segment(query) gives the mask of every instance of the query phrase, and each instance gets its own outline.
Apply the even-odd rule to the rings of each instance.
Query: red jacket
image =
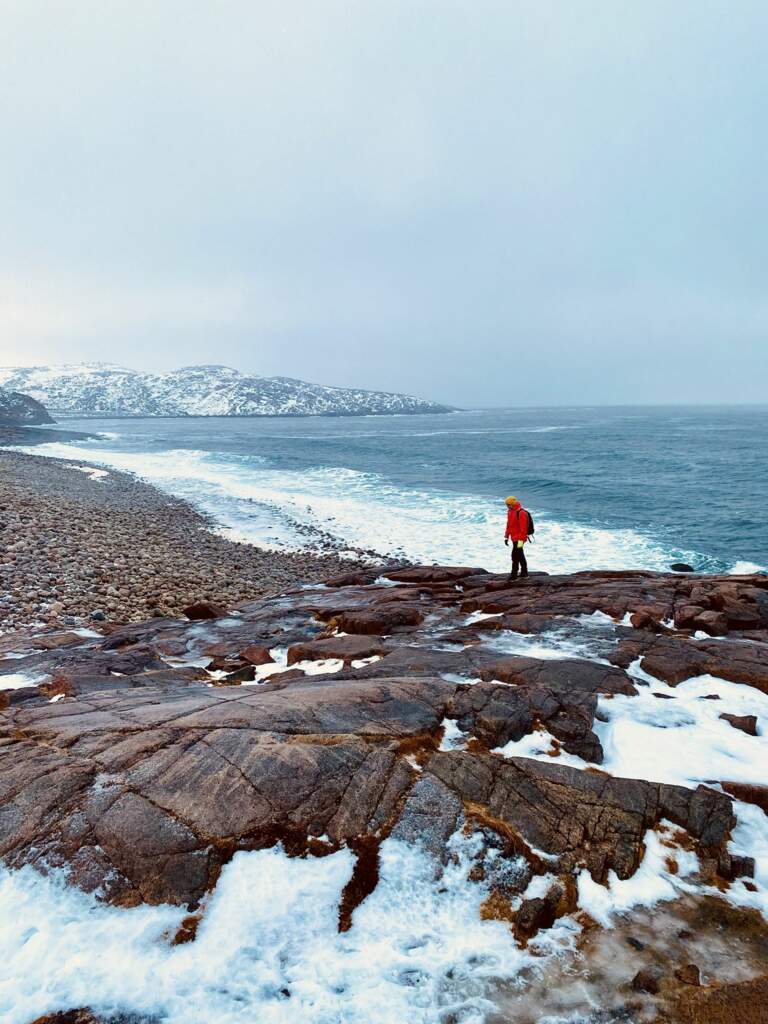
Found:
[[[508,509],[507,521],[505,535],[505,540],[510,538],[513,542],[526,541],[528,537],[529,520],[527,511],[520,505]]]

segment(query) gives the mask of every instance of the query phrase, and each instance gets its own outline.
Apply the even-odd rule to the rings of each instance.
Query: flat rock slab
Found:
[[[601,693],[635,695],[637,691],[631,680],[623,670],[610,666],[579,659],[544,660],[517,656],[500,659],[485,665],[480,671],[480,676],[485,680],[498,680],[519,686],[544,687],[570,692]]]
[[[63,866],[74,882],[117,903],[196,903],[215,882],[221,867],[236,851],[283,843],[290,853],[331,851],[343,844],[377,843],[391,833],[426,846],[437,855],[460,821],[495,833],[536,871],[544,854],[550,870],[574,874],[585,867],[600,881],[612,870],[628,878],[641,862],[645,832],[666,818],[679,825],[723,878],[733,877],[727,844],[733,820],[730,796],[702,787],[695,790],[618,778],[549,761],[503,757],[493,750],[545,728],[562,749],[598,766],[603,754],[593,724],[599,694],[634,696],[638,682],[625,671],[638,658],[650,673],[673,683],[706,672],[768,691],[764,614],[768,581],[760,577],[696,577],[634,572],[532,577],[510,588],[505,579],[471,567],[423,566],[399,570],[384,582],[377,571],[360,570],[327,586],[293,591],[241,605],[224,616],[195,621],[158,619],[108,629],[103,637],[60,634],[14,638],[0,666],[0,854],[9,865]],[[518,642],[523,630],[541,633],[585,629],[574,615],[649,616],[660,632],[602,624],[614,637],[612,664],[585,658],[502,656],[499,638]],[[660,625],[692,607],[695,621],[739,630],[739,639],[705,640]],[[263,681],[217,687],[207,669],[212,656],[229,665],[244,664]],[[441,750],[446,718],[467,735],[466,749]],[[28,674],[31,685],[2,690],[2,676]],[[337,672],[305,675],[301,665],[322,673],[329,659],[343,664]],[[500,616],[492,621],[467,615],[478,610]]]

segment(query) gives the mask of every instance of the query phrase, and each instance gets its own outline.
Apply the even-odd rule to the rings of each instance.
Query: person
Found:
[[[524,546],[531,531],[529,514],[516,497],[510,495],[505,501],[508,511],[504,542],[506,546],[512,540],[512,562],[509,580],[517,579],[519,573],[522,578],[528,577],[528,569]]]

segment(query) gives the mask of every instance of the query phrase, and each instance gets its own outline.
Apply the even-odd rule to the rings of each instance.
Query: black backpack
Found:
[[[528,517],[528,531],[527,531],[529,539],[532,538],[535,532],[535,527],[533,518],[530,512],[526,510]]]

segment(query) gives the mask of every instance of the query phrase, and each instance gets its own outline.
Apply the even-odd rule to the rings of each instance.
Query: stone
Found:
[[[753,715],[739,716],[726,713],[720,713],[719,718],[728,722],[732,727],[741,731],[750,736],[757,736],[757,717]]]
[[[290,646],[287,656],[287,663],[291,665],[303,660],[340,659],[348,666],[354,660],[360,660],[384,655],[393,649],[377,636],[349,634],[345,636],[334,636],[308,641]]]
[[[751,784],[726,780],[722,782],[723,790],[738,800],[753,804],[759,807],[768,815],[768,786]]]
[[[676,969],[674,973],[677,980],[686,985],[697,986],[701,986],[701,981],[700,970],[696,964],[686,964]]]
[[[647,967],[637,972],[632,980],[631,985],[632,989],[637,992],[641,992],[653,995],[658,994],[660,987],[660,981],[663,975],[661,971],[655,968]]]
[[[534,686],[567,691],[577,690],[589,693],[613,693],[635,695],[637,691],[631,680],[623,670],[583,660],[570,659],[544,660],[526,657],[514,656],[493,661],[480,669],[480,677],[485,680],[496,680],[521,686]]]
[[[683,630],[694,630],[698,628],[698,624],[699,617],[705,613],[705,609],[696,605],[687,604],[680,607],[675,611],[674,622],[676,628]]]
[[[250,645],[240,652],[240,658],[255,666],[259,666],[275,662],[268,648],[262,646]]]
[[[558,906],[562,893],[554,886],[545,896],[526,899],[522,901],[515,915],[514,928],[517,937],[526,940],[535,936],[540,930],[550,928],[556,920]]]
[[[706,987],[686,986],[675,996],[672,1008],[672,1018],[676,1024],[768,1024],[768,977],[759,977],[751,980]]]
[[[101,1019],[95,1016],[89,1009],[83,1008],[49,1014],[36,1018],[31,1024],[102,1024]],[[128,1023],[123,1016],[123,1022]]]
[[[482,575],[488,575],[486,570],[479,568],[473,568],[453,566],[415,566],[402,569],[391,570],[386,573],[387,578],[397,582],[412,583],[438,583],[443,582],[454,583],[461,580]]]
[[[163,578],[140,621],[104,626],[105,635],[43,649],[21,636],[0,650],[25,657],[0,660],[0,675],[21,671],[48,681],[4,694],[0,746],[0,854],[9,866],[52,864],[69,869],[72,882],[118,905],[168,902],[197,908],[234,852],[282,844],[291,856],[349,847],[360,859],[341,901],[339,927],[349,927],[356,907],[377,882],[379,844],[389,835],[420,844],[439,866],[447,859],[446,841],[458,828],[475,832],[478,861],[473,868],[490,888],[484,915],[508,921],[522,942],[573,906],[574,877],[586,867],[596,881],[631,877],[643,858],[645,834],[667,819],[683,829],[712,885],[752,876],[753,862],[727,853],[734,818],[730,796],[704,786],[692,789],[608,776],[598,770],[603,756],[594,721],[600,695],[634,697],[638,684],[624,670],[638,659],[649,674],[678,680],[706,672],[752,685],[766,677],[766,645],[760,629],[712,642],[673,633],[660,625],[685,605],[745,622],[761,620],[766,589],[758,580],[632,572],[530,577],[510,589],[504,578],[466,567],[457,575],[443,567],[379,567],[351,572],[331,586],[285,590],[238,604],[235,616],[188,620],[172,617],[173,587]],[[599,629],[620,639],[609,665],[577,658],[545,659],[501,655],[506,631],[582,630],[573,617],[598,610],[614,618]],[[306,676],[293,666],[251,687],[257,664],[269,664],[274,648],[289,648],[289,664],[331,658],[343,666],[334,674]],[[550,759],[506,758],[491,752],[536,730],[551,734]],[[532,876],[550,871],[559,877],[551,892],[517,903]],[[210,656],[231,675],[215,687],[201,667],[173,668],[174,659],[205,662]],[[467,734],[466,749],[439,751],[447,718]],[[182,584],[207,604],[221,591],[212,578]],[[723,781],[737,799],[763,800],[761,789]],[[499,615],[467,624],[466,612],[480,609]],[[588,762],[584,770],[562,764],[565,752]],[[624,625],[626,614],[651,618],[644,628]],[[402,572],[406,578],[386,584],[375,582],[381,574]],[[218,612],[237,603],[224,588]]]
[[[199,600],[187,606],[183,610],[183,614],[189,619],[194,621],[219,618],[226,615],[226,609],[219,605],[208,601]]]
[[[695,572],[694,568],[687,563],[681,562],[675,562],[670,565],[670,569],[675,572],[680,573],[691,573]]]
[[[474,686],[459,689],[449,709],[448,716],[457,719],[460,729],[474,736],[489,749],[503,746],[510,741],[519,740],[534,729],[537,723],[543,724],[567,751],[594,763],[602,763],[603,752],[598,739],[592,730],[597,701],[594,694],[549,689],[545,687],[511,687],[482,681]]]
[[[696,620],[695,627],[713,636],[721,636],[726,635],[729,631],[729,623],[727,617],[721,612],[712,610],[708,610],[701,613]]]
[[[423,612],[414,606],[389,607],[384,605],[367,609],[344,611],[335,618],[338,631],[353,634],[365,634],[377,636],[391,633],[400,628],[418,625],[423,620]]]
[[[647,673],[674,686],[692,677],[707,674],[752,686],[764,693],[768,693],[768,645],[755,642],[747,643],[729,638],[715,641],[704,640],[692,642],[682,637],[644,635],[642,639],[633,638],[621,642],[608,659],[614,664],[626,667],[638,658],[642,658],[641,666]]]
[[[695,790],[611,777],[524,758],[501,759],[490,755],[440,751],[434,754],[424,772],[435,776],[467,804],[476,806],[484,821],[496,821],[499,828],[510,829],[525,839],[525,843],[557,858],[560,871],[572,871],[579,862],[584,862],[595,880],[604,882],[610,869],[621,878],[631,877],[642,859],[644,833],[665,817],[687,830],[710,854],[725,854],[728,837],[735,821],[728,797],[701,786]]]

